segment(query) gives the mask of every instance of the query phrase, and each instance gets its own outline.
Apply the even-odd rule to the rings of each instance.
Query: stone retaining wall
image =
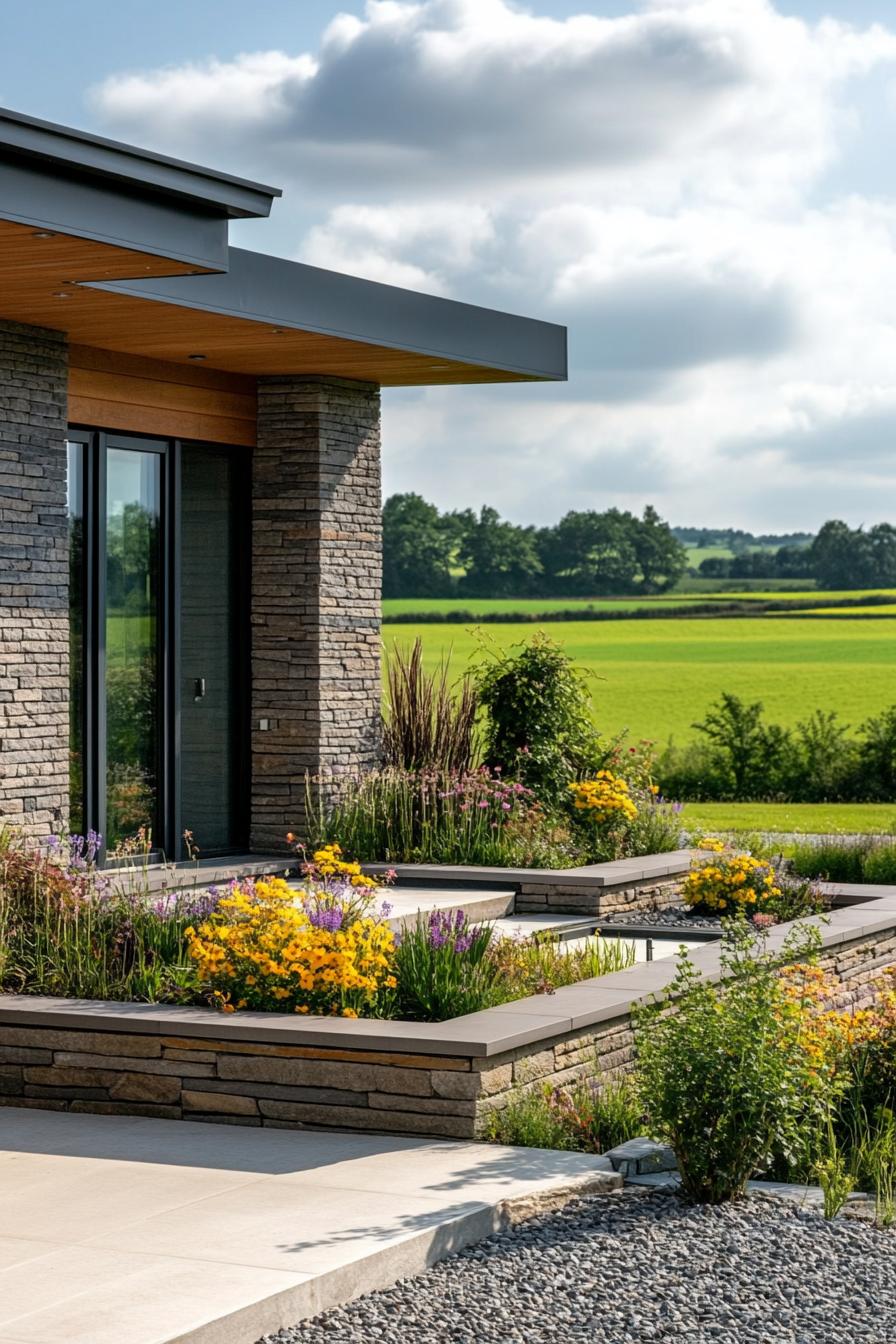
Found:
[[[635,912],[648,914],[679,906],[681,902],[681,875],[662,880],[651,880],[599,887],[568,879],[549,882],[521,883],[515,902],[515,913],[585,914],[598,917]]]
[[[583,1077],[620,1075],[632,1066],[631,1006],[667,985],[675,968],[662,961],[444,1024],[328,1022],[325,1028],[271,1014],[271,1026],[256,1027],[244,1016],[191,1015],[202,1028],[189,1030],[190,1011],[146,1005],[144,1016],[121,1005],[86,1005],[94,1018],[89,1028],[67,1029],[65,1002],[42,1001],[53,1021],[41,1026],[27,999],[16,1000],[16,1010],[0,1006],[0,1104],[110,1114],[127,1114],[287,1128],[317,1127],[470,1138],[485,1131],[491,1112],[505,1105],[517,1087],[570,1083]],[[839,1006],[860,1005],[870,999],[874,980],[896,962],[896,905],[861,930],[852,911],[832,917],[821,962],[840,984]],[[705,947],[693,955],[709,975],[718,975],[718,947]],[[261,1037],[278,1034],[285,1042],[234,1038],[256,1030]],[[304,1043],[324,1031],[330,1035],[333,1045]],[[86,1006],[73,1003],[69,1017],[76,1022]],[[577,1015],[585,1024],[569,1030]]]

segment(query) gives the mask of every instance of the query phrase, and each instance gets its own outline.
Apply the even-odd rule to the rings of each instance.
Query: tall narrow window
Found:
[[[109,850],[142,829],[158,843],[161,739],[160,691],[161,457],[157,452],[109,447],[106,460],[105,619],[106,763],[106,843]]]
[[[71,441],[67,443],[68,461],[69,615],[70,639],[70,687],[69,720],[70,780],[69,829],[74,833],[84,833],[85,765],[84,755],[85,677],[85,546],[84,523],[84,443]]]

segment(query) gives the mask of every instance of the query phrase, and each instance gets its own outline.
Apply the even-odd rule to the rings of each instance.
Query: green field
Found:
[[[487,614],[499,612],[538,614],[558,610],[565,611],[581,607],[599,610],[636,610],[653,607],[659,604],[672,607],[692,605],[696,599],[692,596],[664,595],[655,597],[599,598],[513,598],[495,599],[459,598],[383,599],[383,615],[386,622],[392,616],[408,613],[467,611],[477,614]]]
[[[896,622],[856,618],[781,620],[751,617],[731,619],[625,621],[597,623],[553,622],[544,627],[593,678],[596,725],[609,734],[624,729],[664,744],[673,735],[680,743],[695,736],[691,726],[723,690],[764,703],[769,718],[791,725],[817,707],[836,710],[853,726],[896,700]],[[450,650],[454,672],[459,675],[477,651],[477,631],[467,625],[384,625],[386,648],[396,642],[406,647],[419,635],[430,668]],[[538,625],[507,624],[482,626],[481,636],[503,647],[531,638]]]
[[[850,833],[896,834],[896,803],[830,804],[699,803],[686,804],[681,815],[682,824],[690,830],[703,830],[710,833],[731,831],[748,832],[774,831],[809,834]]]
[[[729,586],[709,588],[707,580],[687,591],[677,589],[674,593],[643,597],[601,598],[418,598],[384,599],[383,604],[384,621],[398,615],[435,612],[469,611],[475,615],[497,613],[541,613],[578,608],[592,608],[598,611],[632,611],[662,607],[666,609],[689,606],[703,602],[774,601],[823,601],[832,603],[869,597],[892,596],[896,604],[896,590],[880,590],[828,592],[806,589],[804,581],[793,580],[791,588],[757,587],[753,589],[731,588],[730,581],[718,581]],[[889,606],[882,606],[873,610],[890,612]]]

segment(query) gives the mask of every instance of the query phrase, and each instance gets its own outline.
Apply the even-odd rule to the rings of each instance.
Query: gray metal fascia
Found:
[[[70,235],[159,256],[200,268],[221,271],[228,267],[228,217],[191,208],[188,203],[171,197],[134,195],[98,178],[71,177],[61,173],[50,176],[32,162],[0,159],[0,218],[42,230]]]
[[[229,218],[264,217],[269,215],[273,199],[283,194],[279,189],[47,121],[40,120],[0,107],[0,148],[29,158],[65,165],[71,170],[124,183],[146,191],[189,200],[209,211],[220,212]]]
[[[446,359],[540,379],[561,381],[567,378],[566,327],[416,292],[231,247],[227,274],[98,283],[91,287],[173,305],[431,356],[435,361]]]

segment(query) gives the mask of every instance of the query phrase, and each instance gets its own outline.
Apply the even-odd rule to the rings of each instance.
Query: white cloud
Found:
[[[368,0],[363,17],[336,16],[313,54],[270,52],[110,79],[94,92],[96,108],[114,133],[276,180],[290,187],[278,209],[280,248],[315,264],[570,323],[571,385],[389,395],[386,485],[422,489],[449,506],[490,500],[523,519],[546,520],[590,494],[594,504],[656,502],[672,517],[752,524],[813,525],[823,512],[860,508],[857,492],[871,490],[883,511],[895,503],[896,451],[887,456],[896,351],[896,206],[892,199],[824,195],[832,168],[842,180],[860,123],[851,103],[852,89],[894,76],[896,31],[786,18],[767,0],[652,0],[620,19],[584,15],[560,21],[503,0]],[[251,247],[267,245],[255,224],[240,235]]]

